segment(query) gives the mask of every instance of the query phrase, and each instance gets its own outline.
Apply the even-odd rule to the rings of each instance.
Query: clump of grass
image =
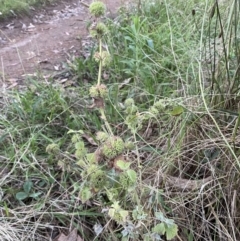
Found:
[[[29,10],[29,7],[35,5],[35,6],[45,4],[50,1],[48,0],[21,0],[17,1],[13,0],[4,1],[6,0],[1,0],[0,3],[0,18],[5,18],[11,16],[15,16],[20,13],[23,12],[25,12]]]
[[[67,231],[77,226],[79,235],[86,240],[158,240],[163,239],[190,240],[239,240],[240,235],[238,226],[239,156],[239,148],[238,71],[238,31],[237,26],[239,10],[237,1],[232,1],[228,7],[215,1],[202,2],[150,1],[139,2],[139,7],[131,10],[123,9],[117,18],[103,23],[99,15],[106,9],[102,3],[97,3],[101,9],[97,11],[96,24],[90,30],[96,44],[89,58],[76,60],[72,65],[79,79],[88,78],[90,82],[73,89],[67,89],[35,82],[25,92],[4,94],[0,122],[0,160],[1,184],[0,197],[2,226],[0,232],[6,236],[6,240],[15,240],[23,236],[27,240],[46,240],[46,234]],[[218,52],[216,45],[217,38],[222,38],[223,51]],[[210,50],[212,38],[214,51]],[[219,29],[222,36],[216,36]],[[96,6],[90,11],[94,14]]]

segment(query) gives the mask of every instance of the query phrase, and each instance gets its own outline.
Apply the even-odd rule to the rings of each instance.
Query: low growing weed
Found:
[[[177,232],[177,225],[171,220],[164,217],[163,213],[159,213],[155,212],[157,224],[152,226],[152,232],[141,225],[137,227],[137,222],[143,218],[145,220],[153,218],[151,214],[146,212],[143,201],[138,197],[141,192],[141,184],[136,185],[138,181],[141,183],[141,164],[139,159],[134,165],[134,160],[129,160],[124,156],[125,152],[136,148],[135,144],[137,140],[136,132],[142,128],[143,123],[148,121],[152,116],[156,115],[163,106],[160,102],[147,113],[140,115],[133,99],[129,98],[125,100],[125,123],[132,134],[129,138],[129,141],[125,141],[119,136],[115,135],[106,115],[107,104],[106,100],[109,95],[107,86],[102,83],[102,71],[110,64],[111,56],[108,52],[102,49],[103,37],[109,33],[106,25],[98,20],[95,25],[90,31],[91,35],[97,39],[99,44],[99,51],[94,53],[94,58],[99,64],[99,69],[97,83],[89,88],[89,94],[93,100],[91,108],[97,108],[102,124],[102,131],[97,132],[94,138],[97,148],[93,151],[87,149],[83,140],[84,135],[84,131],[69,131],[73,134],[72,139],[72,143],[75,147],[75,155],[78,164],[82,170],[81,175],[82,183],[80,187],[79,197],[82,203],[86,203],[93,199],[98,200],[103,211],[115,225],[123,228],[121,240],[137,239],[141,238],[148,240],[154,238],[159,239],[161,235],[166,234],[167,239],[170,240],[176,236]],[[97,1],[90,4],[90,11],[97,19],[104,11],[105,7],[103,3]],[[53,145],[47,147],[48,152],[52,152]],[[130,226],[138,231],[128,230]],[[136,17],[136,21],[140,21]],[[135,215],[131,215],[133,211]],[[128,200],[129,204],[125,202]]]

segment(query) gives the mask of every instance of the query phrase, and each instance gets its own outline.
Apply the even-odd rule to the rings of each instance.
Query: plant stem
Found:
[[[100,85],[101,81],[102,66],[102,60],[100,57],[99,70],[98,75],[98,79],[97,84]],[[99,42],[99,55],[102,56],[102,41],[100,37]]]
[[[232,137],[232,141],[235,147],[235,141],[237,130],[239,126],[240,122],[240,111],[236,122],[236,123],[234,127],[234,129]]]
[[[103,120],[109,134],[112,135],[113,135],[113,133],[110,125],[106,117],[104,110],[104,108],[100,108],[99,110],[101,115],[101,117]],[[100,57],[99,65],[99,69],[98,76],[97,85],[100,85],[101,83],[102,66],[102,60]],[[99,55],[102,56],[102,40],[100,37],[99,42]]]
[[[105,127],[106,125],[107,130],[111,136],[112,134],[113,136],[113,133],[110,125],[107,119],[103,108],[101,108],[99,109],[101,116],[101,117],[104,121]]]
[[[141,167],[142,169],[141,163],[139,151],[137,145],[136,146],[137,160],[138,164],[139,174],[139,180],[140,184],[142,184]],[[138,142],[137,141],[136,136],[136,132],[133,132],[134,138],[134,143]]]

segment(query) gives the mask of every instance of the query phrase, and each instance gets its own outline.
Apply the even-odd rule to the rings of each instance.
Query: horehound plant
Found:
[[[143,124],[151,118],[159,114],[163,107],[162,103],[158,102],[146,112],[140,114],[138,108],[135,104],[133,99],[130,98],[125,101],[125,122],[132,135],[133,142],[129,141],[124,141],[122,137],[115,135],[107,118],[105,113],[106,101],[109,95],[107,86],[102,83],[102,75],[103,69],[107,67],[111,61],[111,57],[108,51],[103,50],[103,38],[108,32],[107,26],[101,21],[101,17],[105,14],[106,8],[105,4],[100,1],[94,1],[89,7],[90,14],[95,18],[94,25],[90,30],[90,35],[98,41],[99,50],[94,55],[95,60],[99,63],[98,78],[96,84],[90,87],[89,94],[93,101],[91,108],[97,109],[99,113],[99,117],[103,123],[102,131],[98,131],[95,135],[95,139],[97,143],[97,148],[93,151],[88,150],[82,138],[84,133],[83,131],[68,131],[72,134],[72,143],[75,147],[75,156],[78,160],[77,163],[81,168],[81,175],[82,183],[80,190],[79,197],[82,203],[88,204],[91,200],[96,199],[101,204],[102,210],[115,224],[117,230],[120,226],[121,234],[121,240],[161,240],[161,236],[164,234],[169,241],[177,235],[178,228],[173,220],[165,218],[162,212],[158,210],[147,210],[145,206],[145,201],[141,200],[144,190],[142,183],[141,165],[137,145],[137,132],[141,129]],[[128,160],[124,154],[135,148],[138,158],[136,163],[132,160]],[[95,234],[99,235],[103,232],[103,228]]]
[[[92,108],[97,108],[104,125],[104,130],[106,131],[97,132],[95,137],[99,145],[96,151],[90,154],[86,149],[83,142],[78,134],[73,136],[72,141],[75,142],[76,156],[79,160],[78,163],[83,169],[81,175],[84,182],[80,195],[82,202],[86,202],[97,193],[105,193],[112,205],[108,213],[111,218],[119,223],[124,223],[129,213],[118,205],[120,196],[124,196],[131,192],[134,188],[137,180],[137,174],[134,170],[130,168],[131,163],[126,161],[123,155],[124,151],[133,145],[123,141],[121,137],[115,136],[105,114],[105,101],[108,95],[108,90],[105,84],[101,83],[102,70],[109,65],[111,58],[110,54],[102,49],[102,42],[103,36],[107,34],[108,30],[106,25],[100,21],[100,17],[104,15],[106,10],[105,4],[99,1],[94,1],[89,7],[90,14],[96,19],[95,26],[91,28],[90,33],[93,37],[97,39],[99,47],[99,51],[94,54],[95,60],[99,63],[99,67],[97,83],[89,88],[89,94],[93,101]]]

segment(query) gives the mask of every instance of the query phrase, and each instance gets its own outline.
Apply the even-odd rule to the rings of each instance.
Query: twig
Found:
[[[86,7],[89,8],[89,5],[88,4],[81,1],[80,2],[81,4]]]

